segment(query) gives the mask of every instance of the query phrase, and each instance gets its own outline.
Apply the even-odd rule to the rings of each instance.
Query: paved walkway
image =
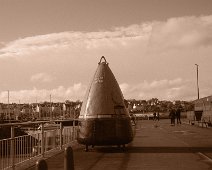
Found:
[[[155,122],[151,120],[143,120],[138,122],[135,128],[135,137],[132,143],[128,144],[125,151],[114,146],[95,147],[87,152],[84,151],[84,146],[76,144],[73,148],[74,150],[74,160],[75,170],[99,170],[103,169],[114,170],[151,170],[155,169],[160,170],[180,170],[184,169],[189,170],[199,170],[212,169],[212,128],[204,128],[183,124],[170,127],[169,120],[162,120],[158,122]],[[63,170],[64,168],[63,164],[64,160],[64,153],[60,153],[46,160],[48,165],[48,170]],[[33,166],[30,170],[35,169]]]

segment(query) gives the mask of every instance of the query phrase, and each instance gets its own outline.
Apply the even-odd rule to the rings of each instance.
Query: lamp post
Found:
[[[10,102],[10,95],[9,90],[7,90],[8,94],[8,112],[9,122],[11,121],[10,108],[10,104],[9,106]]]
[[[53,117],[52,114],[52,104],[51,97],[52,97],[50,93],[50,119],[51,121]]]
[[[199,100],[199,85],[198,81],[199,81],[198,69],[199,65],[198,64],[194,64],[196,65],[197,77],[197,88],[198,98]]]

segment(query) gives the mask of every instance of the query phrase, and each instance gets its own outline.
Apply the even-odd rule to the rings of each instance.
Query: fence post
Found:
[[[64,170],[74,170],[74,162],[73,155],[73,151],[72,147],[68,146],[70,147],[65,148],[64,159]]]
[[[15,127],[13,126],[11,126],[11,142],[10,151],[11,161],[12,169],[15,169]]]
[[[45,141],[43,140],[45,140],[44,133],[44,123],[41,123],[41,153],[42,157],[44,157],[44,153],[45,149],[44,151],[45,147],[44,149],[45,145]]]
[[[76,130],[75,127],[76,129],[75,119],[74,117],[73,122],[73,140],[75,140],[75,135],[76,137],[75,132],[76,134]]]
[[[43,159],[41,159],[37,161],[36,164],[36,170],[48,170],[48,166],[45,160]]]
[[[62,122],[60,122],[60,149],[62,149],[63,143],[63,139],[62,135],[63,127]]]

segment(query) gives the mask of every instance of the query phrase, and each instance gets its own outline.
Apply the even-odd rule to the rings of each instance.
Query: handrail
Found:
[[[0,170],[10,168],[14,169],[22,163],[35,157],[45,157],[46,153],[54,149],[58,150],[62,150],[64,146],[76,140],[77,134],[76,136],[78,125],[74,122],[78,119],[71,119],[69,120],[62,120],[48,121],[44,121],[17,123],[0,124],[0,127],[10,127],[11,131],[11,137],[6,139],[0,139]],[[36,124],[41,124],[41,130],[35,129],[36,130],[24,131],[29,133],[22,136],[15,136],[15,132],[17,128],[21,128],[27,125],[32,126]],[[45,123],[56,122],[61,122],[59,128],[54,127],[50,130],[45,129],[44,125]],[[63,126],[63,122],[66,122],[71,120],[71,124],[68,126]]]
[[[62,122],[75,121],[79,119],[67,119],[65,120],[56,120],[42,121],[31,121],[27,122],[13,123],[6,123],[0,124],[0,128],[2,126],[13,126],[22,125],[37,124],[47,123],[54,122]]]

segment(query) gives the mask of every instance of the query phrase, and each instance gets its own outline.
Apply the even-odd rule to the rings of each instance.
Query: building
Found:
[[[209,97],[205,97],[194,101],[194,111],[195,117],[197,121],[203,121],[211,123],[212,121],[212,96],[207,96]]]

